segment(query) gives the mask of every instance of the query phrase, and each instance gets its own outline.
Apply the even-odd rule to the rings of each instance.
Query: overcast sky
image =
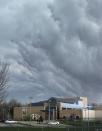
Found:
[[[10,65],[9,78],[10,76],[8,95],[7,99],[11,99],[14,98],[20,101],[27,102],[29,101],[29,97],[33,96],[33,101],[37,101],[48,98],[52,96],[60,97],[81,96],[86,96],[93,102],[102,102],[102,13],[102,0],[0,0],[0,59],[3,61],[7,61]]]

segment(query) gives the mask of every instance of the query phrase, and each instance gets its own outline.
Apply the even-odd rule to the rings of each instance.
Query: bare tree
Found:
[[[7,104],[7,108],[9,112],[10,117],[13,119],[14,112],[14,108],[17,107],[21,107],[23,105],[15,99],[11,99]]]
[[[7,63],[1,62],[0,63],[0,104],[6,96],[8,94],[6,92],[8,91],[6,90],[8,86],[7,84],[8,82],[8,74],[7,76],[8,72],[9,66]]]

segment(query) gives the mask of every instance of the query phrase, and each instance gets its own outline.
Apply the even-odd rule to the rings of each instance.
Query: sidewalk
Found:
[[[43,126],[43,127],[48,125],[44,122],[42,122],[38,123],[37,121],[19,121],[18,123],[31,126]]]

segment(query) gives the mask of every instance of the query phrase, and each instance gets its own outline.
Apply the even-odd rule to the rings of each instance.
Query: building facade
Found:
[[[26,119],[29,114],[31,117],[31,119],[36,120],[41,116],[44,120],[53,120],[67,118],[83,118],[83,110],[86,106],[87,108],[88,102],[87,97],[80,97],[64,98],[59,98],[53,97],[47,100],[43,101],[42,101],[35,103],[31,103],[33,104],[23,107],[15,107],[14,110],[14,119],[17,120],[22,120]]]

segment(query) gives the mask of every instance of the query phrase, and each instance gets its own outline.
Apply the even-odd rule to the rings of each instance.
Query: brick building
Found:
[[[30,114],[33,120],[34,119],[38,119],[39,116],[42,116],[44,120],[50,120],[48,119],[52,120],[61,119],[67,117],[65,118],[76,117],[82,118],[83,116],[83,111],[82,111],[84,107],[86,107],[88,102],[87,101],[87,97],[80,97],[64,98],[59,98],[53,97],[49,99],[48,100],[42,101],[36,103],[32,103],[32,104],[25,107],[15,107],[14,110],[14,119],[17,120],[23,120]]]

